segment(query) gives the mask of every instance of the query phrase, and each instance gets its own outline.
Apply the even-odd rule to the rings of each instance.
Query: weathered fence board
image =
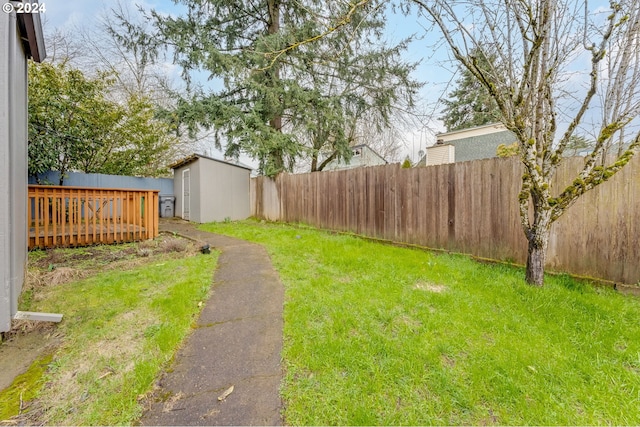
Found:
[[[328,229],[351,232],[373,237],[466,253],[488,258],[525,263],[527,246],[520,222],[518,198],[523,170],[518,158],[493,159],[401,170],[398,164],[310,174],[281,174],[274,180],[263,177],[252,179],[252,214],[258,218],[305,223]],[[610,180],[584,195],[558,221],[552,228],[547,264],[552,269],[624,283],[637,283],[640,279],[640,159],[636,158]],[[551,190],[558,192],[574,178],[584,159],[574,158],[566,161],[559,169]]]
[[[158,190],[103,189],[91,188],[29,185],[28,190],[27,221],[29,228],[29,249],[55,247],[82,246],[100,243],[118,243],[156,238],[158,231]]]

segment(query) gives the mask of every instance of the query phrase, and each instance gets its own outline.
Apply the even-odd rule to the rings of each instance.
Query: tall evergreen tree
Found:
[[[410,104],[418,85],[408,77],[413,65],[401,63],[400,54],[406,43],[386,48],[383,38],[385,2],[366,0],[355,3],[339,0],[325,2],[276,0],[208,0],[182,1],[187,10],[183,16],[175,17],[152,12],[151,18],[156,34],[150,34],[130,28],[138,37],[138,44],[147,44],[150,39],[171,47],[175,62],[182,67],[185,79],[190,83],[190,72],[207,71],[214,90],[193,89],[190,96],[180,99],[174,116],[193,130],[199,127],[212,128],[217,132],[219,148],[224,145],[226,155],[233,157],[243,152],[259,160],[262,174],[272,175],[291,169],[298,156],[310,156],[316,169],[320,169],[317,161],[320,154],[341,157],[349,157],[350,124],[373,112],[381,127],[387,121],[394,103],[403,102]]]
[[[459,66],[460,77],[456,81],[457,87],[448,95],[449,99],[442,100],[445,106],[442,112],[443,116],[439,118],[443,121],[448,132],[498,122],[500,119],[500,112],[495,101],[491,96],[483,84],[465,67]],[[488,61],[494,60],[490,57],[488,58],[479,50],[474,50],[469,57],[478,62],[480,68],[486,69]]]

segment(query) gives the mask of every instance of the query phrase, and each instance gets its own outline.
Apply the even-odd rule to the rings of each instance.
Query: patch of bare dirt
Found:
[[[167,234],[162,234],[155,239],[141,242],[123,244],[99,245],[77,248],[57,248],[31,252],[29,259],[29,270],[51,271],[63,267],[92,270],[99,266],[104,267],[123,261],[152,257],[164,254],[179,253],[183,256],[185,252],[196,253],[197,249],[195,244],[189,240],[180,237]]]
[[[413,289],[418,290],[426,291],[436,293],[441,293],[447,290],[446,286],[440,284],[436,284],[427,282],[424,282],[420,281],[422,282],[417,282],[413,287]]]
[[[54,350],[60,342],[60,337],[55,333],[55,329],[50,323],[22,321],[15,321],[19,325],[15,325],[10,333],[5,334],[5,340],[0,346],[0,391],[10,386],[16,376],[24,373],[37,358],[46,353]],[[25,325],[25,323],[38,323],[38,325]]]
[[[455,359],[447,355],[443,354],[442,356],[441,354],[441,363],[445,366],[449,368],[454,368],[456,364],[456,363]]]

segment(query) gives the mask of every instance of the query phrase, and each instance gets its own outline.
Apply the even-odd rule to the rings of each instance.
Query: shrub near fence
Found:
[[[487,258],[526,263],[527,243],[520,224],[518,201],[523,167],[517,158],[482,160],[402,170],[398,164],[310,174],[281,174],[274,180],[264,177],[253,178],[251,184],[252,214],[258,218],[291,222],[300,222],[327,229],[351,232],[377,238],[470,254]],[[637,283],[640,279],[640,159],[634,158],[630,164],[610,180],[584,195],[552,227],[547,263],[550,269],[624,283]],[[581,158],[568,159],[559,169],[552,191],[557,191],[572,180],[583,162]]]
[[[66,246],[82,246],[101,243],[119,243],[156,238],[158,231],[158,190],[102,189],[91,188],[29,185],[28,190],[27,221],[29,228],[29,249]]]

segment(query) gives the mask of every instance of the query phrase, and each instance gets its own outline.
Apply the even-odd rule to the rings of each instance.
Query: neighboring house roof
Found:
[[[452,132],[437,135],[436,138],[441,139],[445,142],[455,146],[455,162],[483,159],[496,157],[496,153],[497,147],[501,144],[509,145],[517,140],[512,132],[508,130],[501,125],[488,125],[486,126],[473,128],[462,131]]]
[[[343,159],[337,160],[333,160],[326,165],[325,170],[333,170],[350,169],[365,166],[374,166],[388,163],[388,161],[374,150],[366,144],[360,144],[351,147],[352,153],[352,158],[348,163]]]
[[[454,161],[459,162],[496,157],[497,147],[502,144],[508,145],[516,142],[515,135],[501,124],[494,124],[486,125],[455,131],[437,134],[436,137],[439,143],[453,145],[455,148]],[[426,164],[426,155],[417,163],[420,165]]]
[[[233,162],[215,158],[199,154],[193,154],[189,156],[175,162],[168,167],[174,170],[189,164],[201,158],[210,160],[229,165],[234,166],[253,171],[253,168],[250,167],[239,162]]]

